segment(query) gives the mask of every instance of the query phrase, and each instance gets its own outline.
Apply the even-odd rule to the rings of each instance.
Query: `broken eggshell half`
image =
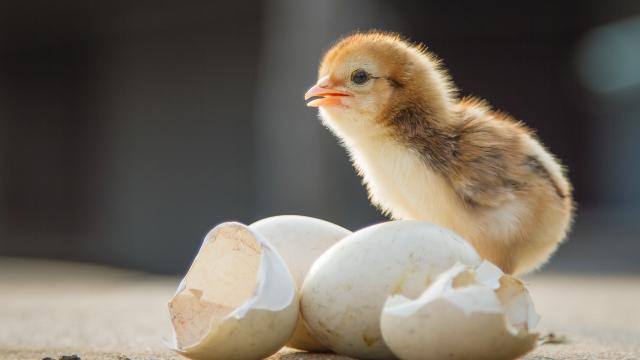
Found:
[[[263,358],[275,353],[288,341],[296,326],[299,311],[295,283],[284,261],[271,245],[259,233],[240,223],[228,222],[216,226],[206,237],[187,274],[180,284],[176,293],[168,304],[173,328],[173,340],[168,346],[182,355],[194,359],[245,359],[249,360]]]
[[[501,270],[485,260],[477,269],[459,263],[440,275],[437,279],[421,296],[414,300],[401,295],[391,296],[385,304],[381,318],[381,327],[384,341],[396,356],[403,360],[454,359],[485,359],[506,360],[515,359],[532,350],[536,345],[538,334],[529,332],[537,323],[539,319],[527,290],[521,281],[508,275],[504,275]]]
[[[353,232],[327,221],[310,217],[294,215],[282,215],[262,219],[248,226],[263,236],[276,250],[282,256],[292,275],[298,292],[301,288],[305,277],[310,268],[317,258],[333,245]],[[286,346],[298,349],[317,352],[328,350],[325,346],[321,345],[307,330],[302,321],[299,321],[293,335]]]
[[[476,266],[482,261],[471,245],[448,229],[425,222],[402,220],[374,225],[351,234],[329,249],[314,263],[304,282],[301,294],[301,310],[305,324],[313,336],[330,349],[338,353],[361,359],[385,359],[395,357],[383,341],[380,329],[380,316],[387,297],[392,294],[399,294],[411,298],[417,298],[438,275],[458,263]]]

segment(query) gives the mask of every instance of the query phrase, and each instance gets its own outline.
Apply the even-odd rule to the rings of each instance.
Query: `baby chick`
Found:
[[[450,228],[471,242],[482,257],[491,261],[510,274],[528,272],[546,261],[565,237],[573,217],[572,189],[558,160],[546,150],[531,130],[508,115],[491,109],[485,101],[473,98],[458,98],[454,86],[438,60],[421,45],[414,45],[393,34],[370,32],[352,35],[340,41],[327,52],[320,65],[317,84],[306,93],[305,99],[315,98],[307,106],[318,107],[321,120],[342,142],[368,190],[371,201],[392,218],[424,220]]]

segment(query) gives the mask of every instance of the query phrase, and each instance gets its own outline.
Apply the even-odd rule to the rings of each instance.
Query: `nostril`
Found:
[[[324,76],[317,81],[317,86],[321,88],[328,88],[331,86],[331,82],[330,81],[329,76]]]

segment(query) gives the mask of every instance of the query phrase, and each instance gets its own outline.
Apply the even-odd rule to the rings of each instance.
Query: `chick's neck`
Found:
[[[380,120],[388,130],[387,134],[400,144],[422,155],[429,164],[437,170],[443,172],[447,170],[453,158],[458,137],[456,132],[457,114],[453,109],[453,99],[449,98],[448,94],[443,92],[439,93],[433,92],[420,96],[407,96],[402,94],[404,89],[399,89],[397,94],[390,99],[387,109],[380,114]]]

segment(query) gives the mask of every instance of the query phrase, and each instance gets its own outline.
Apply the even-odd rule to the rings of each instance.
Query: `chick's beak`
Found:
[[[307,103],[307,107],[318,107],[323,106],[342,105],[340,97],[345,97],[352,96],[351,94],[344,91],[339,90],[335,89],[328,83],[327,78],[323,78],[318,81],[318,83],[312,87],[306,92],[305,96],[305,100],[316,97],[320,97],[317,99],[315,99]]]

